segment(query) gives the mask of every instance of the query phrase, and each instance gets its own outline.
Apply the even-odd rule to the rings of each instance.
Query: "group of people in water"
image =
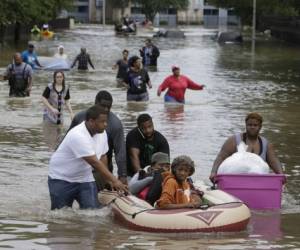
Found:
[[[20,53],[18,52],[14,54],[13,59],[13,63],[9,64],[1,79],[8,80],[9,86],[9,97],[25,97],[30,95],[32,84],[33,73],[35,69],[41,69],[46,68],[41,64],[35,51],[35,47],[33,43],[28,43],[28,49]],[[77,55],[70,67],[72,68],[77,64],[79,70],[88,70],[88,64],[90,64],[92,68],[95,68],[90,58],[90,55],[87,53],[85,48],[81,48],[81,52]],[[69,58],[68,57],[64,50],[64,46],[59,45],[57,53],[54,54],[54,58],[65,61]],[[65,91],[65,87],[69,87],[65,83],[65,79],[63,71],[65,69],[54,71],[54,80],[52,84],[56,92],[60,92],[54,87],[57,85],[55,77],[58,72],[63,76],[62,90]]]
[[[70,103],[70,89],[65,80],[65,76],[62,70],[54,71],[52,82],[47,85],[42,95],[42,101],[45,107],[43,116],[45,121],[59,126],[63,125],[63,106],[67,107],[72,120],[70,127],[50,159],[48,183],[51,201],[51,209],[59,209],[65,207],[72,207],[74,200],[79,203],[80,209],[101,207],[96,194],[104,188],[114,189],[125,194],[130,192],[147,201],[158,208],[164,209],[179,208],[197,208],[205,203],[200,192],[194,188],[191,177],[195,170],[194,162],[189,156],[183,155],[176,157],[170,162],[170,150],[168,141],[159,131],[155,130],[152,118],[148,113],[140,114],[137,118],[137,126],[128,132],[125,138],[122,122],[111,110],[113,99],[111,94],[104,90],[98,92],[95,98],[95,104],[91,107],[74,115]],[[117,61],[113,68],[118,68],[117,81],[127,88],[127,101],[149,101],[147,89],[152,87],[148,71],[152,67],[156,67],[160,51],[148,38],[145,45],[140,51],[140,57],[136,56],[129,57],[129,50],[122,50],[123,58]],[[214,183],[218,168],[223,161],[237,151],[238,141],[244,141],[250,151],[258,155],[269,164],[270,168],[276,173],[283,173],[282,167],[271,144],[264,138],[259,135],[263,120],[259,114],[250,112],[245,119],[246,129],[244,133],[232,136],[224,144],[213,165],[210,180]],[[8,66],[4,79],[9,80],[10,90],[9,96],[25,97],[30,95],[32,84],[32,68],[41,67],[34,50],[34,46],[30,44],[27,51],[15,54],[13,63]],[[166,89],[165,102],[185,103],[185,93],[186,89],[202,90],[205,86],[194,82],[186,76],[180,74],[180,67],[175,65],[171,67],[172,73],[159,86],[157,92],[158,97]],[[78,69],[87,71],[89,63],[92,68],[95,68],[86,49],[83,48],[70,67],[74,67],[78,62]],[[59,47],[56,57],[66,58],[63,47]],[[117,177],[113,175],[113,153],[117,167]]]
[[[57,209],[67,206],[71,207],[75,199],[79,204],[81,208],[97,208],[102,207],[97,198],[97,193],[104,188],[112,188],[124,193],[130,192],[160,208],[198,207],[203,203],[199,194],[193,187],[192,182],[187,178],[195,172],[195,167],[191,158],[187,156],[177,156],[170,165],[170,151],[168,141],[161,133],[154,129],[154,125],[151,115],[144,113],[137,116],[137,126],[128,132],[125,140],[122,122],[111,110],[113,99],[110,93],[104,90],[96,94],[95,105],[75,115],[70,127],[61,143],[51,157],[49,167],[49,178],[48,182],[51,200],[51,209]],[[112,160],[113,152],[115,155],[118,178],[113,175],[113,167]]]
[[[118,84],[123,85],[127,90],[127,101],[149,101],[149,94],[147,88],[152,88],[152,84],[149,76],[148,71],[156,70],[157,64],[157,60],[160,55],[159,49],[152,43],[151,39],[146,39],[145,44],[139,51],[140,53],[140,57],[135,55],[129,58],[129,51],[125,49],[122,53],[122,58],[117,61],[113,68],[114,69],[118,68],[117,79]],[[206,86],[194,82],[186,76],[180,73],[180,67],[176,65],[171,66],[172,74],[163,81],[158,88],[157,95],[160,96],[163,91],[167,90],[164,100],[165,102],[180,103],[184,103],[185,101],[184,94],[185,96],[186,89],[201,90]]]
[[[159,49],[154,45],[150,39],[147,39],[144,46],[139,50],[140,57],[136,55],[129,57],[129,51],[125,49],[122,53],[122,57],[113,67],[114,69],[118,68],[117,78],[117,82],[127,89],[127,101],[148,101],[149,97],[148,88],[151,89],[152,85],[148,72],[150,70],[155,70],[157,66],[157,60],[160,55]],[[14,56],[13,62],[8,66],[3,78],[10,80],[9,81],[10,89],[9,96],[14,97],[22,97],[30,95],[32,84],[32,74],[34,69],[43,67],[39,61],[33,44],[29,43],[27,51],[26,49],[21,55],[17,52]],[[172,74],[165,79],[158,88],[157,95],[160,96],[163,91],[167,90],[164,98],[165,102],[184,103],[185,101],[184,94],[185,96],[186,89],[201,90],[206,86],[194,82],[186,76],[181,74],[179,65],[173,65],[171,68]],[[89,65],[94,69],[95,69],[94,65],[89,54],[87,53],[86,48],[82,47],[80,52],[76,57],[70,67],[71,68],[75,67],[77,63],[77,70],[88,70]],[[58,51],[54,56],[56,59],[67,60],[67,56],[62,45],[58,46]]]
[[[163,209],[188,208],[198,208],[204,204],[209,205],[202,197],[202,193],[194,188],[191,177],[195,170],[194,162],[189,156],[183,155],[174,158],[171,164],[170,157],[170,150],[168,141],[159,131],[155,130],[152,118],[148,113],[140,114],[137,118],[137,126],[129,131],[125,141],[122,122],[111,110],[113,100],[111,94],[106,91],[100,91],[96,96],[95,103],[92,107],[76,115],[64,139],[52,156],[50,161],[49,182],[49,188],[51,199],[51,209],[57,209],[67,206],[72,206],[74,200],[78,201],[81,208],[97,208],[102,207],[97,198],[97,192],[105,188],[112,188],[125,194],[129,192],[148,202],[158,208]],[[283,173],[282,167],[274,152],[272,145],[263,137],[259,135],[262,125],[262,117],[256,113],[249,113],[245,119],[246,131],[240,135],[241,140],[245,141],[252,153],[256,154],[263,158],[275,173]],[[223,146],[214,163],[210,178],[214,183],[218,167],[225,159],[237,151],[238,141],[233,140],[235,136],[228,139]],[[112,175],[113,171],[112,158],[113,152],[115,155],[118,178]]]

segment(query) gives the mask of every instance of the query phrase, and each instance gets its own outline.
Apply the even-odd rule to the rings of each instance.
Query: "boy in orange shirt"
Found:
[[[192,189],[192,185],[187,181],[187,178],[192,175],[195,171],[194,163],[190,157],[183,155],[175,158],[171,165],[171,173],[166,174],[163,182],[162,193],[160,199],[156,202],[156,207],[162,209],[168,209],[191,208],[200,208],[202,204],[202,201],[199,195]]]

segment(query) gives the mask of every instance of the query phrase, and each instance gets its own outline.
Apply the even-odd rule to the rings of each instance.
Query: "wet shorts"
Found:
[[[138,94],[133,94],[127,93],[127,101],[148,101],[149,99],[149,97],[148,92],[144,92],[146,93]]]
[[[75,199],[78,202],[81,209],[85,209],[100,208],[101,206],[98,200],[97,193],[98,193],[96,184],[95,182],[75,183],[68,182],[63,180],[55,179],[48,177],[48,185],[50,194],[51,202],[51,210],[58,209],[65,207],[71,207]]]

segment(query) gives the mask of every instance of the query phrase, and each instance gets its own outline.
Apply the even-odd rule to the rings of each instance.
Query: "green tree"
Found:
[[[5,11],[0,11],[0,24],[5,25],[14,23],[19,22],[25,24],[36,22],[46,22],[56,17],[60,10],[70,8],[74,1],[72,0],[46,0],[48,1],[40,0],[0,0],[0,9]]]
[[[300,0],[256,0],[256,7],[257,17],[260,16],[270,15],[277,16],[295,16],[299,15],[300,5]],[[238,16],[240,16],[243,24],[251,24],[252,20],[253,0],[208,0],[208,3],[217,7],[226,8],[233,8]]]
[[[29,24],[34,23],[47,22],[52,19],[56,18],[56,17],[62,9],[67,9],[74,4],[73,0],[19,0],[0,0],[0,10],[6,10],[4,11],[0,11],[0,38],[5,31],[6,26],[10,24],[15,24],[15,36],[16,40],[18,39],[19,29],[21,24]]]
[[[143,14],[145,14],[146,18],[152,21],[152,23],[155,16],[159,11],[172,7],[176,9],[184,9],[188,6],[189,2],[188,0],[134,0],[131,2],[139,4],[141,6]]]

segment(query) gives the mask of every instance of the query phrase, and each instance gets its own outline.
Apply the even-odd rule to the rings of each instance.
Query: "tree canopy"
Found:
[[[257,16],[298,16],[300,8],[300,1],[298,0],[256,0],[256,8]],[[241,17],[242,23],[247,24],[251,24],[252,20],[253,0],[208,0],[208,3],[213,5],[217,7],[226,8],[233,8],[237,15]]]
[[[189,3],[189,1],[187,0],[134,0],[131,2],[139,4],[141,6],[143,14],[145,14],[146,18],[152,21],[157,13],[162,10],[172,7],[176,9],[183,9],[187,7]]]
[[[72,0],[46,0],[48,1],[40,0],[0,0],[0,9],[2,10],[0,13],[0,24],[5,25],[15,23],[25,23],[40,22],[46,22],[54,18],[58,15],[60,10],[70,8],[74,1]]]

